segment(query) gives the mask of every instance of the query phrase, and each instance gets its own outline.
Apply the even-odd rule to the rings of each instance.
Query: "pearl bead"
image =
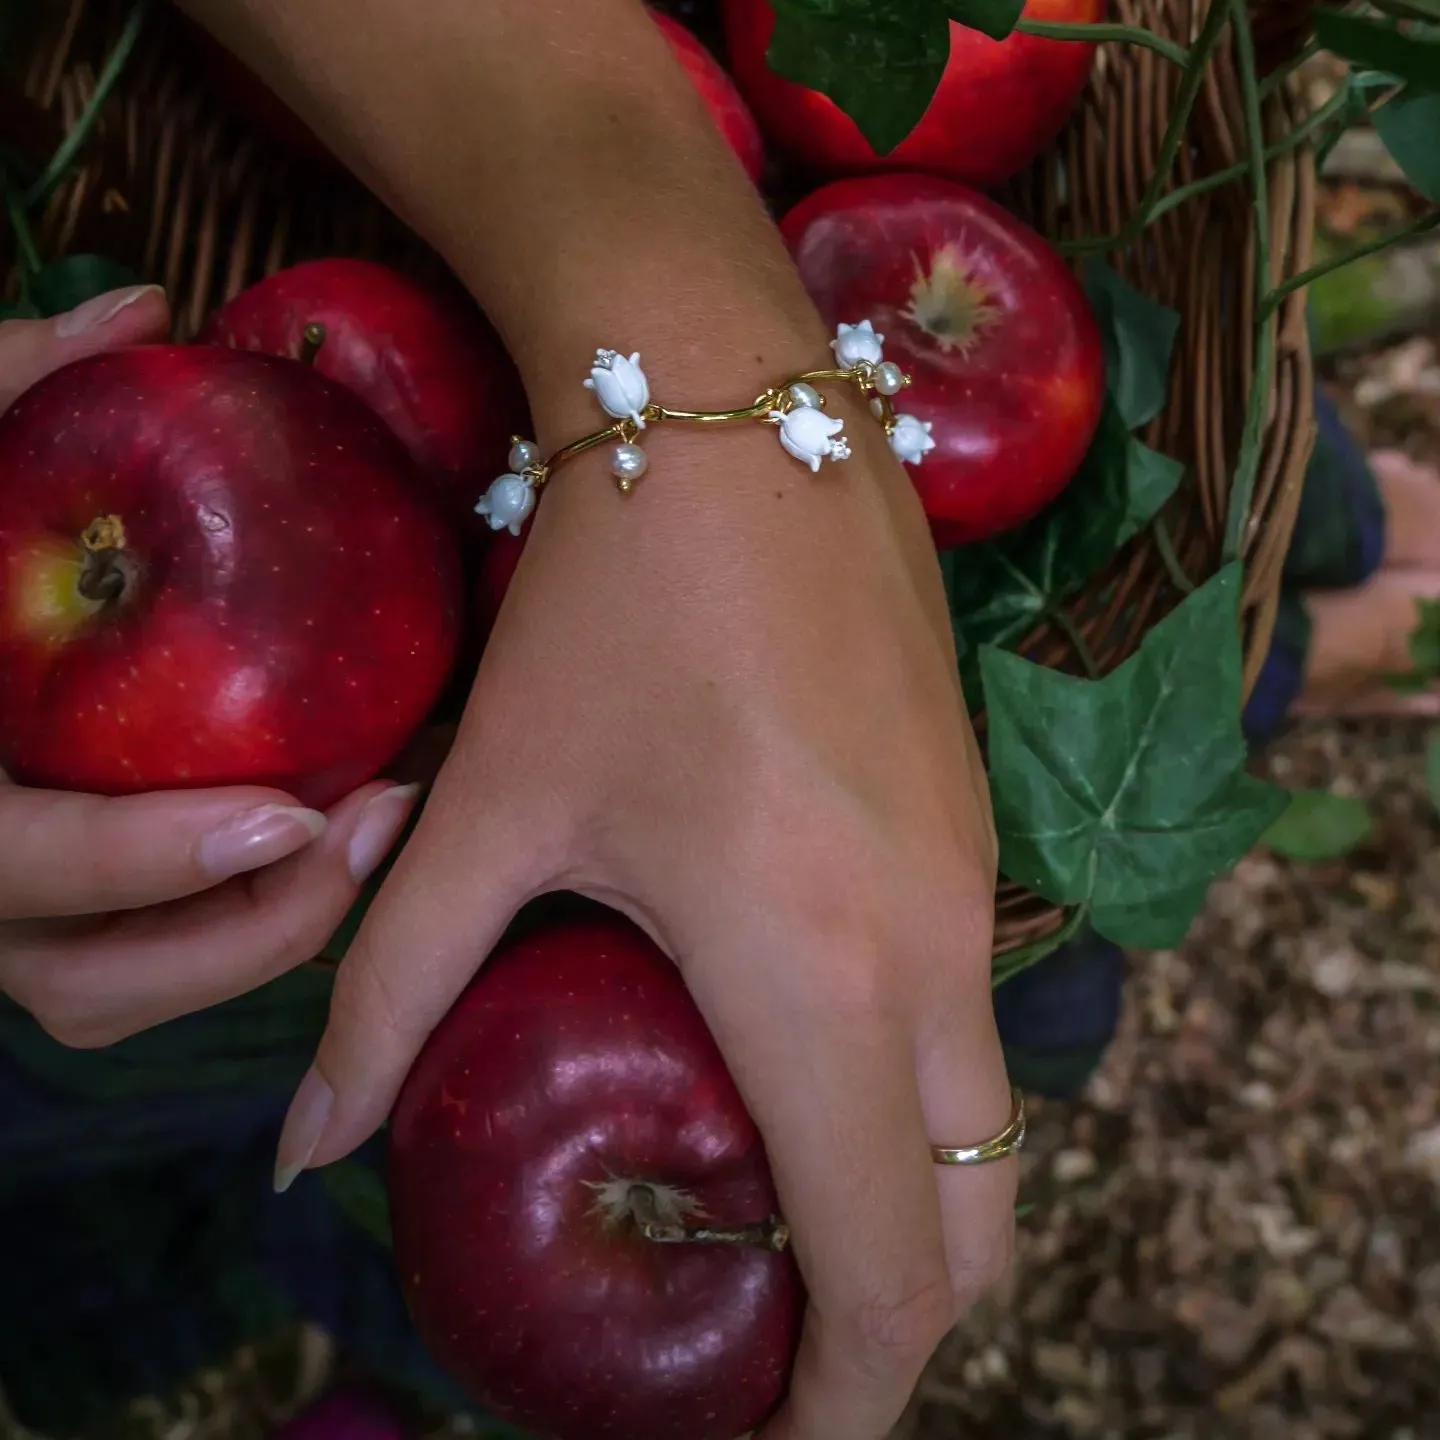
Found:
[[[805,382],[798,382],[791,385],[789,389],[790,399],[798,406],[809,408],[821,408],[823,404],[822,398],[815,387]]]
[[[644,475],[648,467],[648,457],[640,446],[630,443],[623,443],[616,446],[612,455],[611,464],[612,473],[621,481],[634,481]]]
[[[520,440],[515,442],[509,452],[508,463],[511,471],[520,472],[538,465],[541,459],[539,447],[531,441]]]
[[[874,384],[876,390],[883,395],[894,395],[904,387],[905,377],[899,365],[894,362],[887,361],[882,363],[875,369]]]
[[[870,404],[870,408],[873,415],[878,419],[883,419],[885,415],[885,410],[884,403],[877,397],[871,399]]]

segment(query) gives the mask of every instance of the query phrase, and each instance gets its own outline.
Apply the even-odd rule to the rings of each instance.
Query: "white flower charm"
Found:
[[[867,318],[855,325],[842,323],[838,326],[836,338],[830,344],[841,367],[850,368],[862,363],[878,365],[883,359],[882,344],[885,337],[875,332],[872,322]]]
[[[644,411],[650,401],[649,382],[639,364],[640,354],[636,352],[627,357],[607,349],[599,349],[589,378],[584,381],[585,387],[593,391],[605,412],[615,419],[631,419],[640,429],[645,427]]]
[[[785,412],[773,410],[768,414],[770,419],[779,423],[781,444],[790,455],[808,465],[813,473],[818,472],[822,460],[827,457],[835,461],[847,459],[851,451],[843,435],[843,420],[829,416],[817,408],[802,406]]]
[[[903,462],[910,464],[919,464],[927,453],[937,447],[932,435],[933,424],[908,414],[898,414],[889,437],[889,443],[894,454]]]
[[[485,517],[491,529],[497,531],[508,529],[512,535],[518,537],[525,521],[534,509],[535,493],[532,484],[520,475],[509,472],[496,479],[475,507],[475,513]]]

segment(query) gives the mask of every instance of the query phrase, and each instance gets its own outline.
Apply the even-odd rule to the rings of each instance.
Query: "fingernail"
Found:
[[[163,287],[155,285],[141,285],[110,292],[94,297],[58,317],[54,324],[54,334],[60,338],[72,338],[97,329],[109,323],[121,312],[147,295],[154,293],[163,293]]]
[[[286,1192],[299,1174],[307,1168],[328,1123],[334,1104],[333,1090],[313,1065],[298,1087],[285,1120],[278,1146],[273,1186],[277,1194]]]
[[[347,859],[351,875],[357,883],[364,881],[389,854],[404,826],[420,788],[417,783],[392,788],[373,797],[361,812],[348,846]]]
[[[315,840],[325,829],[328,820],[319,812],[307,808],[267,805],[236,816],[205,836],[200,843],[200,861],[206,871],[218,880],[254,870],[294,853]]]

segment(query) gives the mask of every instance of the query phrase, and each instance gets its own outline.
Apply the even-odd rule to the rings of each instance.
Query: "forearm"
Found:
[[[439,250],[484,306],[520,367],[542,428],[553,411],[561,426],[591,413],[578,383],[597,344],[641,348],[656,385],[698,404],[724,404],[770,383],[785,367],[815,364],[824,338],[766,212],[640,0],[312,0],[184,0],[190,10],[255,67],[363,179]]]

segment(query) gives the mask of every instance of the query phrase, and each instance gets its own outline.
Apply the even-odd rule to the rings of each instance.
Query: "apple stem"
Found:
[[[301,364],[313,364],[327,337],[326,327],[318,322],[311,322],[304,327],[298,358]]]
[[[134,574],[134,564],[125,553],[126,537],[124,526],[119,516],[109,515],[96,518],[83,532],[80,543],[85,553],[80,574],[76,583],[80,595],[86,600],[103,605],[113,604],[123,597]]]
[[[778,1217],[773,1216],[762,1222],[733,1228],[679,1223],[663,1218],[654,1187],[638,1183],[630,1185],[626,1199],[638,1231],[645,1240],[658,1244],[701,1244],[752,1247],[782,1253],[790,1243],[790,1228]]]

